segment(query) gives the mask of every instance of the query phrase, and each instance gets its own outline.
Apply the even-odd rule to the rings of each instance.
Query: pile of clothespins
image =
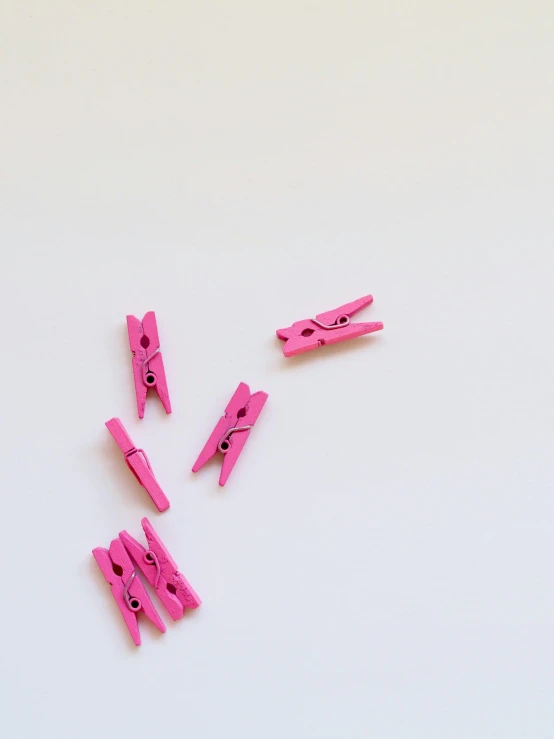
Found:
[[[141,611],[160,631],[165,632],[165,627],[136,571],[133,561],[152,587],[172,618],[178,621],[184,614],[185,608],[197,608],[202,602],[178,568],[147,518],[142,518],[142,525],[148,544],[147,550],[124,530],[111,543],[109,549],[98,547],[93,550],[93,554],[111,589],[135,644],[141,644],[137,615]],[[256,421],[268,397],[262,390],[251,394],[248,384],[240,383],[191,470],[196,473],[217,453],[224,455],[218,484],[225,485]],[[277,330],[277,336],[285,342],[283,349],[286,358],[328,344],[337,343],[382,329],[382,322],[350,323],[351,317],[374,300],[369,295],[338,308],[298,322],[287,328]],[[167,413],[172,413],[155,315],[149,311],[141,321],[132,315],[127,316],[127,322],[139,419],[143,418],[148,388],[155,389]],[[106,425],[122,452],[129,467],[139,482],[146,490],[160,512],[167,510],[171,504],[157,481],[145,452],[135,447],[119,418],[111,418]]]

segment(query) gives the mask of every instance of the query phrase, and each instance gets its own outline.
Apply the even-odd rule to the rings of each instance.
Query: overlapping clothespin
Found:
[[[94,548],[92,553],[106,580],[110,585],[112,593],[134,642],[137,646],[141,644],[140,633],[138,623],[138,613],[142,612],[162,633],[166,631],[165,626],[149,597],[147,592],[137,574],[129,556],[119,538],[112,541],[108,550],[101,547]]]
[[[166,412],[171,414],[171,407],[163,361],[161,351],[156,320],[154,311],[148,311],[142,321],[131,315],[126,315],[130,347],[133,355],[132,361],[137,405],[139,418],[143,418],[144,414],[147,392],[149,388],[155,388]]]
[[[146,517],[141,522],[148,544],[148,550],[138,542],[125,531],[120,532],[120,537],[129,553],[142,573],[154,588],[158,596],[173,619],[177,620],[184,616],[184,608],[196,608],[201,604],[201,600],[190,585],[184,576],[180,573],[176,564],[161,540]]]
[[[194,465],[191,471],[196,472],[200,469],[218,452],[224,455],[219,481],[219,486],[224,486],[266,401],[269,395],[261,390],[251,395],[249,386],[241,382],[232,397],[225,410],[225,414],[221,417]]]
[[[373,302],[373,298],[370,294],[357,300],[330,311],[319,314],[314,318],[297,321],[292,326],[275,331],[277,336],[286,342],[283,347],[285,357],[293,356],[316,348],[323,345],[337,343],[383,329],[383,322],[361,323],[351,323],[350,319],[356,313]]]
[[[137,614],[141,611],[163,633],[166,629],[133,565],[131,558],[152,586],[174,620],[182,618],[185,608],[196,608],[201,604],[201,600],[178,569],[170,554],[146,517],[141,521],[149,546],[147,550],[125,531],[121,532],[118,538],[111,542],[109,550],[99,547],[95,548],[92,553],[107,581],[133,639],[137,647],[141,642]]]
[[[144,450],[136,448],[126,431],[121,422],[118,418],[113,418],[108,421],[105,424],[123,453],[126,462],[138,481],[147,491],[160,512],[164,511],[170,507],[170,502],[158,483],[156,479]]]

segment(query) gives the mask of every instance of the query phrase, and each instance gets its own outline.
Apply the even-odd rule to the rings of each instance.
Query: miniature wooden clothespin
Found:
[[[164,624],[151,601],[149,596],[137,574],[129,556],[120,539],[115,539],[111,542],[109,550],[99,547],[93,549],[92,553],[106,580],[110,585],[113,596],[120,610],[135,644],[140,645],[141,641],[137,615],[141,612],[163,633],[166,629]]]
[[[137,646],[141,643],[137,614],[141,611],[162,633],[167,629],[154,607],[131,561],[131,556],[139,569],[154,588],[158,596],[174,620],[182,618],[185,608],[196,608],[201,604],[201,600],[180,572],[168,551],[146,517],[141,521],[150,549],[146,549],[125,531],[121,532],[118,538],[111,542],[109,550],[99,547],[95,548],[92,553],[111,588],[114,597],[134,641]]]
[[[316,348],[323,345],[337,343],[383,329],[383,322],[363,323],[351,323],[350,318],[356,313],[373,302],[373,298],[370,294],[360,299],[330,311],[318,315],[314,318],[297,321],[292,326],[275,331],[278,337],[286,342],[283,347],[284,356],[290,357]]]
[[[147,550],[125,531],[120,532],[120,537],[129,553],[147,580],[154,588],[158,596],[173,619],[178,620],[183,616],[185,608],[196,608],[201,604],[201,600],[181,573],[161,540],[146,517],[141,522],[148,544]]]
[[[170,507],[170,503],[157,481],[155,477],[145,452],[141,449],[136,448],[126,431],[121,422],[118,418],[113,418],[104,423],[123,453],[126,462],[138,481],[147,491],[160,512],[164,511]]]
[[[224,486],[248,438],[251,429],[254,425],[268,397],[267,393],[261,391],[251,394],[248,385],[241,382],[232,397],[225,410],[225,414],[221,417],[194,465],[191,471],[196,472],[200,469],[218,452],[224,455],[219,481],[219,486]]]
[[[126,315],[130,347],[133,355],[132,361],[137,405],[139,418],[143,418],[148,388],[155,388],[166,412],[171,414],[171,407],[163,361],[161,351],[156,320],[154,311],[148,311],[142,321],[131,315]]]

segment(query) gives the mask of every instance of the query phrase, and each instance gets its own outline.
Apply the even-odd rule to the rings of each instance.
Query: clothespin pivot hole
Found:
[[[157,380],[156,376],[151,372],[147,372],[145,375],[145,381],[148,385],[152,387],[156,384]]]

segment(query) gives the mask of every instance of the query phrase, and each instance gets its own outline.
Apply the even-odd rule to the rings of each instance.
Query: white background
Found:
[[[184,737],[199,739],[550,739],[554,734],[554,563],[552,460],[553,343],[554,11],[551,2],[500,0],[356,2],[163,1],[3,0],[0,4],[0,173],[2,268],[2,570],[0,728],[2,739],[58,739]],[[156,601],[169,630],[162,636],[142,620],[143,645],[135,649],[91,553],[124,528],[139,538],[141,516],[148,515],[204,604],[175,625]],[[217,488],[218,465],[192,476],[190,468],[240,380],[270,397],[226,488]],[[370,293],[376,298],[359,320],[383,320],[384,332],[285,360],[274,330]],[[145,420],[137,419],[125,316],[156,310],[174,413],[167,417],[156,398],[148,398]],[[103,422],[119,415],[136,444],[145,448],[173,507],[159,516],[131,474]]]

